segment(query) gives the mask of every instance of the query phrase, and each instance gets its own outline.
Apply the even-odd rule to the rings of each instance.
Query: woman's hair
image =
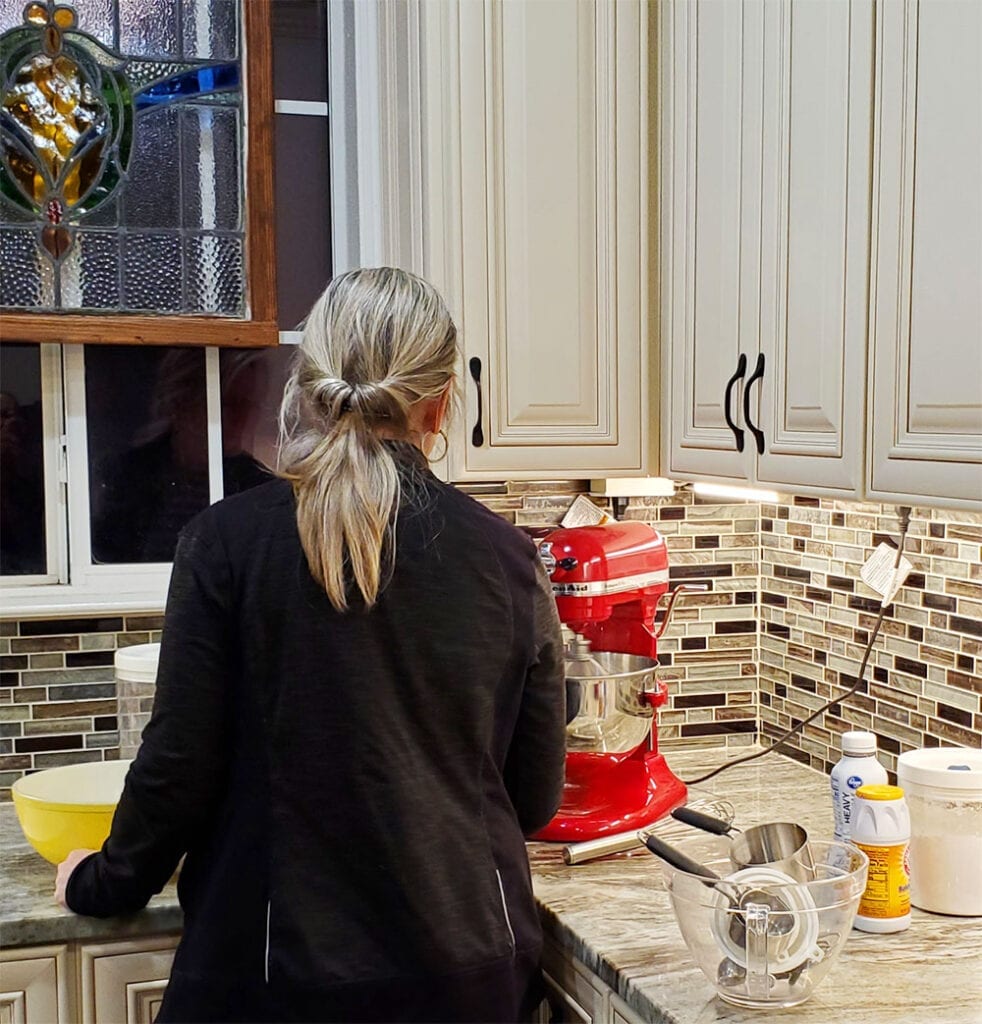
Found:
[[[392,447],[383,439],[409,439],[409,409],[421,400],[438,398],[453,378],[456,361],[456,328],[442,299],[431,285],[407,271],[391,268],[357,269],[335,278],[313,306],[306,322],[296,364],[286,386],[280,413],[281,474],[294,484],[300,538],[312,576],[323,586],[332,605],[341,612],[348,608],[347,584],[353,581],[368,608],[374,604],[394,558],[394,524],[400,501],[400,478]]]

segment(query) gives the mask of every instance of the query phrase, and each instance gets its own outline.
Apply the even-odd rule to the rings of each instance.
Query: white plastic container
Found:
[[[982,916],[982,750],[963,748],[927,748],[904,752],[898,759],[898,781],[904,788],[911,820],[911,901],[918,908],[937,913],[965,916]]]
[[[843,756],[832,770],[830,777],[834,818],[834,839],[847,843],[851,837],[851,822],[856,789],[865,784],[886,784],[888,780],[887,770],[876,759],[877,745],[875,733],[861,731],[847,731],[842,736],[842,746]]]
[[[887,785],[864,785],[857,790],[853,806],[852,843],[869,857],[867,882],[854,922],[854,927],[863,931],[883,933],[903,931],[910,925],[910,878],[909,857],[910,819],[903,791],[900,787]]]
[[[115,653],[114,660],[119,710],[120,756],[124,759],[134,758],[138,748],[143,729],[149,720],[154,696],[160,646],[159,642],[120,648]]]

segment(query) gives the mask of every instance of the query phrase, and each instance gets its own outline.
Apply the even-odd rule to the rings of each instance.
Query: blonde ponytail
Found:
[[[452,380],[456,358],[456,330],[442,299],[428,283],[405,271],[389,268],[355,270],[334,279],[314,306],[307,321],[296,366],[288,382],[281,409],[281,474],[293,483],[296,498],[298,531],[311,574],[324,588],[332,605],[341,612],[349,608],[349,587],[352,582],[369,608],[377,601],[395,555],[394,523],[402,499],[399,469],[391,449],[382,439],[408,439],[410,408],[421,400],[438,398]]]

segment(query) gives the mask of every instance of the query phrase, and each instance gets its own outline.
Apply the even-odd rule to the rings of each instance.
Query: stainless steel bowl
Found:
[[[615,753],[632,751],[645,740],[651,728],[653,709],[645,694],[656,689],[655,675],[658,665],[656,660],[635,655],[607,652],[595,652],[582,648],[566,658],[567,723],[567,747],[569,751]]]

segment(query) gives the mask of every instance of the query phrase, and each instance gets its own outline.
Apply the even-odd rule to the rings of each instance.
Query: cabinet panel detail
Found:
[[[0,956],[0,1024],[69,1024],[72,1018],[71,1001],[70,959],[66,946],[4,950]]]
[[[982,6],[972,0],[907,0],[882,6],[878,23],[874,192],[872,329],[874,349],[870,386],[871,493],[891,492],[982,501],[982,186]]]
[[[82,1009],[81,1024],[149,1024],[159,1007],[159,1001],[167,984],[178,938],[174,936],[148,940],[84,946],[80,949],[80,964]]]
[[[424,161],[427,273],[446,294],[459,323],[466,370],[476,358],[482,366],[481,392],[472,376],[465,376],[463,423],[451,451],[451,472],[459,479],[574,472],[597,476],[642,471],[648,432],[648,180],[649,124],[647,6],[635,0],[582,0],[576,3],[514,3],[507,0],[465,1],[423,5],[423,48],[428,58],[440,51],[443,69],[424,70]]]

